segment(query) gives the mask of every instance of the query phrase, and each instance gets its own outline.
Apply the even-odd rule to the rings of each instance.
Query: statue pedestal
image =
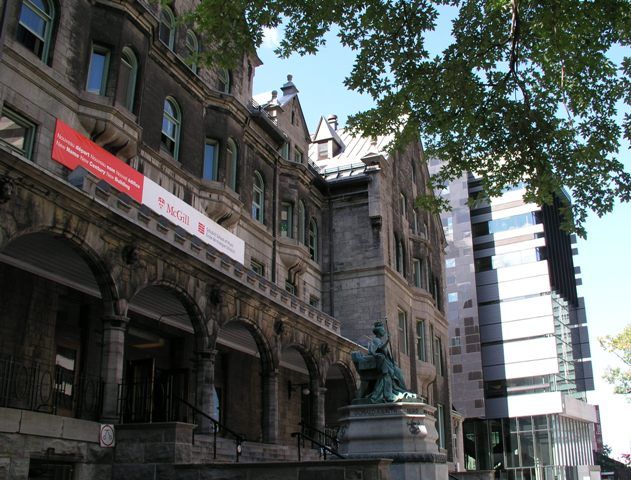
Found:
[[[435,425],[435,408],[421,402],[410,401],[393,403],[352,405],[341,408],[340,453],[350,458],[388,458],[393,460],[390,470],[392,480],[447,480],[448,474],[446,454],[440,453],[436,442],[438,437]]]

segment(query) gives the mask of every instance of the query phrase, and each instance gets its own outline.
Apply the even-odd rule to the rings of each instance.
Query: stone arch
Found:
[[[59,268],[74,269],[75,277],[80,276],[85,279],[86,271],[80,269],[76,262],[80,259],[86,264],[98,288],[99,294],[105,306],[111,308],[110,314],[120,314],[119,289],[111,274],[111,268],[99,254],[97,249],[90,245],[85,237],[77,232],[55,226],[36,226],[13,233],[0,247],[0,252],[7,261],[9,256],[15,259],[25,267],[24,257],[29,250],[37,252],[46,246],[45,254],[35,255],[31,254],[29,264],[37,267],[40,272],[55,273],[57,277],[62,277],[65,272],[59,272]],[[77,257],[71,258],[72,252]],[[49,243],[55,243],[52,247]]]
[[[224,322],[220,322],[218,329],[217,336],[221,335],[222,330],[229,326],[237,325],[245,328],[252,337],[256,345],[260,357],[263,373],[268,373],[274,371],[277,367],[278,361],[272,349],[271,344],[262,328],[253,320],[248,317],[237,315]]]
[[[158,279],[137,288],[129,300],[129,304],[130,308],[134,309],[134,299],[148,290],[151,291],[149,295],[144,295],[143,302],[151,300],[161,290],[173,292],[174,296],[180,303],[182,308],[171,313],[178,315],[187,314],[195,335],[198,347],[207,347],[209,335],[208,326],[203,312],[192,294],[171,280]],[[166,312],[161,315],[167,317],[170,312]]]

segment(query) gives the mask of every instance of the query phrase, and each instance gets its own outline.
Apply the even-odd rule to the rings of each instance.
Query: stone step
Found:
[[[213,437],[210,435],[195,435],[195,442],[192,446],[192,454],[191,463],[199,464],[202,463],[234,463],[236,459],[235,444],[234,440],[222,437],[217,437],[216,458],[213,458]],[[242,452],[239,458],[239,463],[245,463],[273,461],[297,461],[298,457],[297,447],[293,446],[268,444],[247,441],[242,443]],[[301,459],[316,461],[320,459],[319,450],[308,448],[301,448]]]

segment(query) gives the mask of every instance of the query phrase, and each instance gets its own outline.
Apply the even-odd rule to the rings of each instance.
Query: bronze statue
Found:
[[[390,338],[383,322],[376,322],[373,327],[374,337],[368,346],[368,355],[363,355],[358,352],[354,352],[352,357],[362,382],[357,399],[352,403],[386,403],[418,398],[416,394],[407,390],[403,376],[392,355],[390,347]]]

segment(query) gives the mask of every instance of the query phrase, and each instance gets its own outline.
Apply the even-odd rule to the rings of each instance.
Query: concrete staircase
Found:
[[[197,434],[194,439],[194,442],[191,448],[191,463],[197,464],[202,463],[235,463],[236,455],[236,446],[234,440],[229,438],[217,437],[216,458],[213,458],[213,436]],[[242,443],[242,448],[239,463],[298,461],[298,451],[296,446],[266,444],[246,441]],[[301,448],[301,459],[305,461],[316,461],[320,459],[319,450],[310,448]]]

